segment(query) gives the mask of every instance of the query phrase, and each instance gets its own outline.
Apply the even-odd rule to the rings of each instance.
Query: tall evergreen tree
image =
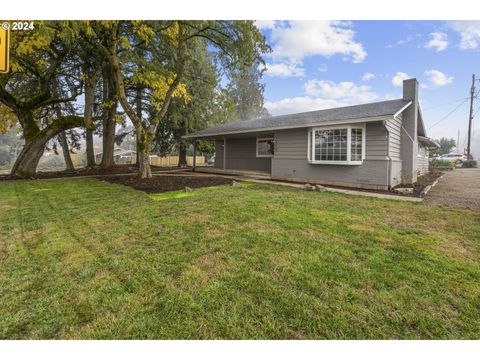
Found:
[[[264,96],[263,96],[265,84],[261,83],[261,80],[264,69],[262,65],[258,60],[250,66],[246,66],[233,71],[229,74],[230,81],[227,87],[227,90],[234,102],[238,118],[242,120],[248,120],[268,116],[269,114],[267,110],[264,106]]]
[[[179,156],[178,166],[183,166],[187,164],[186,160],[187,150],[190,145],[189,141],[182,138],[186,134],[203,129],[214,124],[232,121],[236,115],[235,108],[230,104],[231,100],[223,89],[219,87],[220,79],[219,70],[215,67],[213,54],[208,50],[207,45],[204,41],[199,41],[195,46],[194,54],[186,73],[184,80],[189,96],[188,102],[180,98],[172,99],[167,113],[159,125],[154,142],[153,151],[162,156],[172,152],[177,152]],[[199,148],[206,149],[201,142]]]

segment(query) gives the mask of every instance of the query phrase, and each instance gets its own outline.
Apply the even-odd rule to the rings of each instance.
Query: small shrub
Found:
[[[477,161],[475,160],[467,160],[463,162],[462,167],[465,168],[476,168],[477,166]]]
[[[451,162],[447,160],[433,160],[430,162],[430,166],[432,169],[445,168],[450,168],[453,166],[452,162]]]

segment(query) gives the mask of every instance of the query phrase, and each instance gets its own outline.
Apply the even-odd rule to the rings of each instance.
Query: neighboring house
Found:
[[[411,184],[417,182],[417,175],[428,171],[428,148],[437,146],[435,142],[427,137],[418,99],[418,83],[416,79],[410,79],[403,82],[403,98],[399,99],[360,105],[243,121],[239,121],[207,129],[185,136],[191,139],[215,140],[216,150],[214,168],[221,172],[235,171],[251,171],[267,173],[274,179],[288,180],[333,185],[386,190],[400,184]]]
[[[135,158],[136,156],[136,151],[132,150],[127,150],[117,147],[114,150],[114,163],[131,163],[131,157]],[[102,158],[103,152],[96,152],[95,155],[95,160],[97,164],[101,162]],[[124,159],[123,161],[121,160]]]

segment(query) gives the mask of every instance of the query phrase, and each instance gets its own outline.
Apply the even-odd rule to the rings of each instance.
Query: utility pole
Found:
[[[456,147],[457,153],[460,153],[461,155],[460,148],[460,142],[459,144],[460,138],[460,129],[458,129],[457,134],[457,138]]]
[[[471,89],[470,106],[469,117],[468,132],[467,137],[468,135],[467,152],[467,159],[470,160],[471,158],[471,133],[473,114],[473,102],[475,94],[475,74],[472,74],[472,84]]]

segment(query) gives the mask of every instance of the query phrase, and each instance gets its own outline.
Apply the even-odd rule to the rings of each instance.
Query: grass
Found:
[[[146,194],[129,188],[92,179],[43,181],[12,181],[0,183],[0,339],[52,338],[75,339],[210,339],[214,338],[243,339],[419,339],[480,338],[480,212],[443,208],[421,203],[401,202],[331,193],[319,193],[259,184],[235,187],[228,186],[196,189],[193,196],[156,201]]]
[[[177,190],[179,191],[164,192],[166,193],[151,194],[149,195],[150,199],[155,200],[159,200],[178,199],[197,195],[197,192],[191,191],[193,192],[186,192],[183,190]]]

